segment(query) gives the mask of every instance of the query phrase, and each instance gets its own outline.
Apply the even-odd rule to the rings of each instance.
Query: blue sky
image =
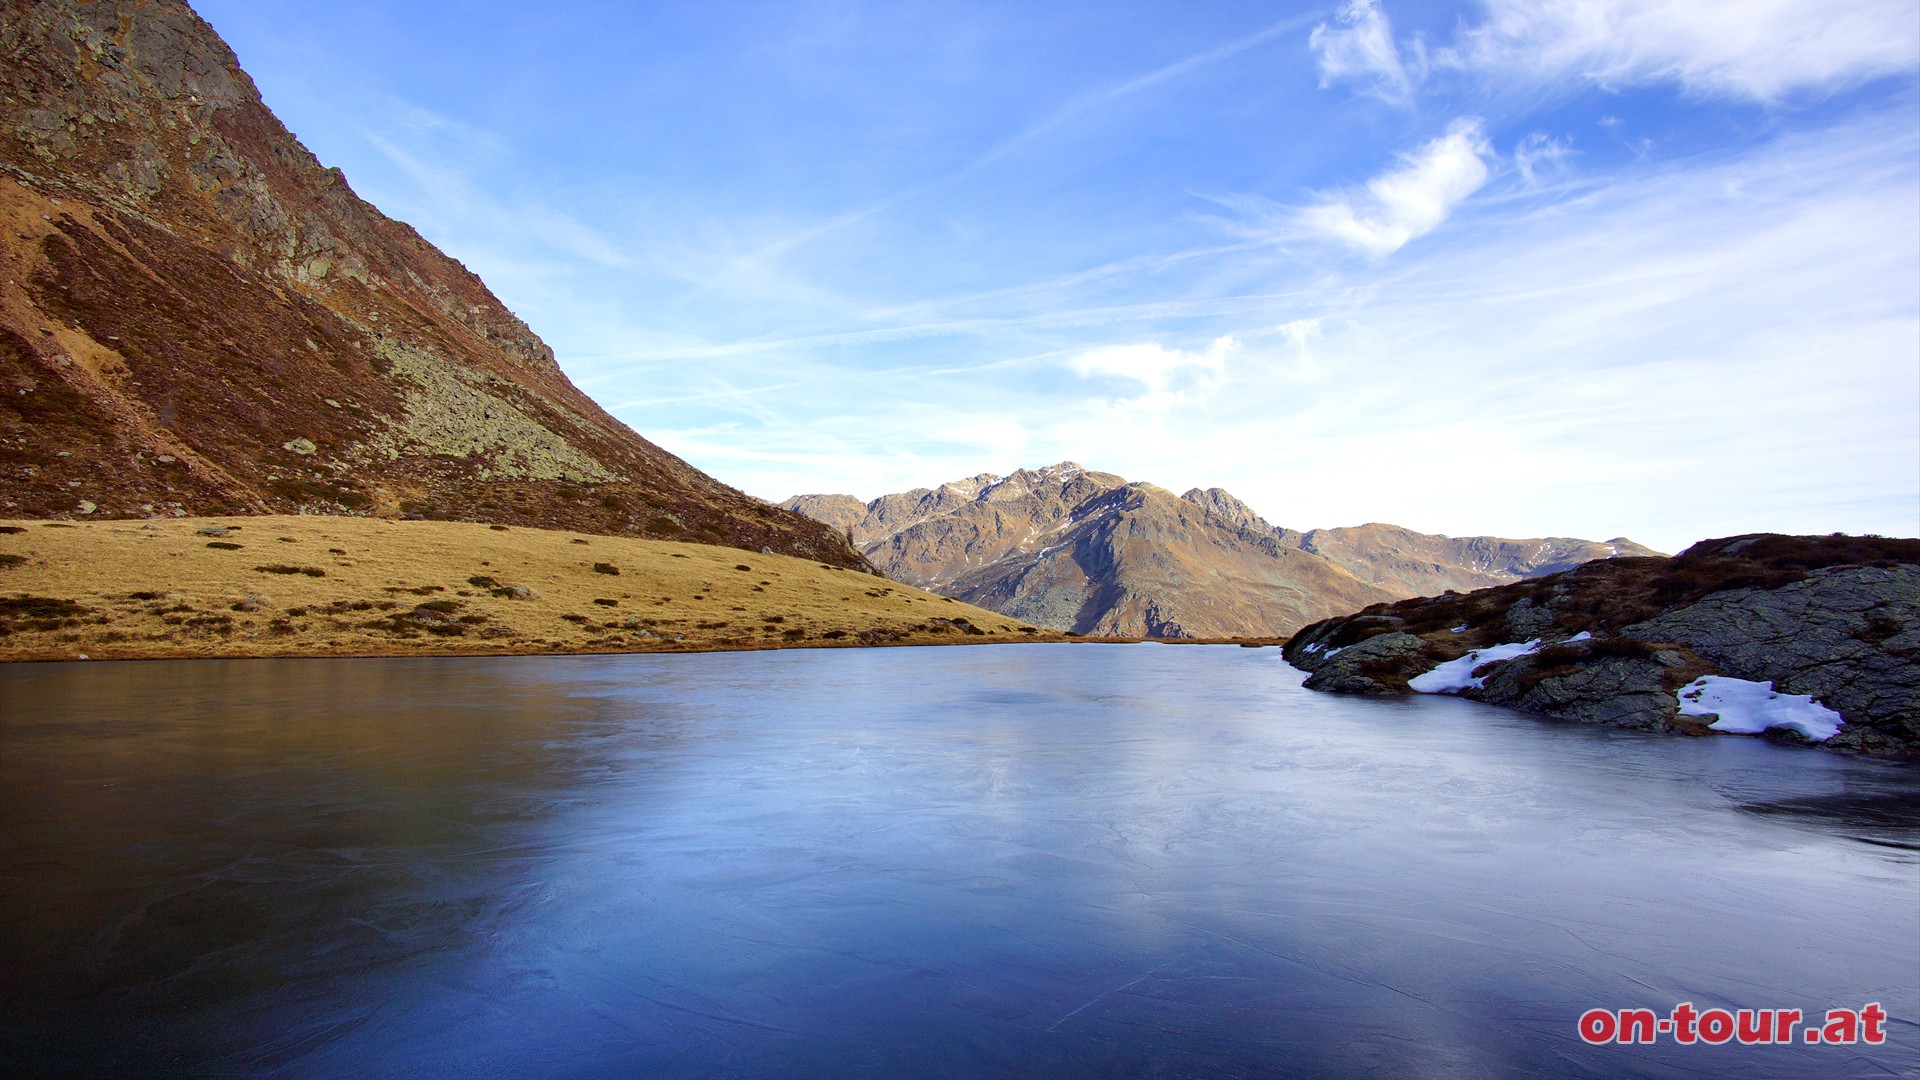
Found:
[[[552,346],[575,382],[635,429],[731,484],[772,500],[802,492],[881,493],[1066,459],[1174,488],[1225,486],[1278,524],[1306,528],[1384,520],[1445,534],[1628,536],[1664,549],[1742,531],[1920,533],[1920,21],[1910,0],[1493,0],[1462,4],[723,2],[491,4],[197,0],[287,125],[361,194],[469,265]]]

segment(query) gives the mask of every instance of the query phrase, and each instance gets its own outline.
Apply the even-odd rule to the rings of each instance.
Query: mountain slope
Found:
[[[337,169],[325,169],[271,114],[223,41],[179,0],[8,0],[0,26],[0,509],[0,513],[44,517],[316,512],[477,520],[725,544],[865,567],[833,530],[776,510],[710,478],[627,429],[570,384],[548,348],[467,269],[358,198]]]
[[[1629,541],[1511,540],[1489,537],[1448,538],[1377,525],[1306,532],[1275,526],[1222,488],[1193,489],[1178,497],[1160,487],[1065,463],[1001,477],[988,474],[862,502],[849,495],[796,495],[780,505],[841,529],[888,576],[1048,627],[1102,635],[1180,637],[1279,636],[1317,619],[1405,596],[1507,582],[1615,554],[1652,554]]]

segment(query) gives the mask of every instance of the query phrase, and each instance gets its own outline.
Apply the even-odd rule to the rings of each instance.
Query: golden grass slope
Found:
[[[713,546],[467,523],[314,516],[238,516],[74,523],[16,520],[0,522],[0,660],[192,657],[449,655],[710,650],[893,644],[977,643],[1060,640],[1062,636],[983,609],[880,578],[803,559]]]

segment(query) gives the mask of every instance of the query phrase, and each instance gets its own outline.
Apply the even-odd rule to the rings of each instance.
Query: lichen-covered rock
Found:
[[[1679,726],[1697,728],[1698,724],[1676,724],[1677,692],[1700,668],[1698,661],[1673,650],[1623,647],[1620,639],[1604,638],[1563,643],[1492,666],[1482,688],[1465,694],[1482,701],[1564,719],[1642,730],[1669,730]]]
[[[1406,679],[1431,668],[1432,663],[1425,659],[1426,642],[1418,636],[1401,632],[1390,632],[1369,637],[1355,645],[1338,649],[1333,656],[1324,656],[1304,684],[1307,688],[1333,692],[1367,694],[1389,694],[1406,693]]]
[[[1291,637],[1283,649],[1283,656],[1292,665],[1308,672],[1315,672],[1338,652],[1372,637],[1398,631],[1404,624],[1398,617],[1361,615],[1325,620],[1310,625]]]
[[[1526,641],[1550,635],[1556,629],[1557,619],[1555,613],[1546,603],[1537,603],[1530,597],[1521,600],[1508,609],[1502,621],[1503,636],[1509,641]]]
[[[1621,631],[1639,640],[1683,643],[1714,665],[1717,673],[1755,681],[1771,681],[1779,692],[1809,696],[1842,714],[1847,723],[1833,744],[1868,749],[1920,745],[1920,565],[1836,567],[1814,571],[1804,580],[1773,589],[1738,589],[1716,593]]]

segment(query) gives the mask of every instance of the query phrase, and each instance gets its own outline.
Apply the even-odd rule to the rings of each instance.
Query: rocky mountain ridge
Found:
[[[1475,592],[1384,604],[1305,627],[1285,647],[1288,661],[1310,672],[1308,688],[1353,693],[1447,692],[1549,716],[1643,730],[1756,733],[1875,753],[1920,754],[1920,540],[1756,534],[1701,542],[1672,558],[1632,557],[1589,563],[1567,572]]]
[[[1512,540],[1491,537],[1447,538],[1379,525],[1305,532],[1273,525],[1222,488],[1192,489],[1180,496],[1157,486],[1063,462],[1045,468],[976,476],[862,502],[851,495],[802,495],[779,505],[834,527],[890,577],[1049,627],[1094,635],[1174,637],[1279,637],[1319,618],[1380,601],[1550,572],[1590,559],[1648,552],[1630,541]]]
[[[1371,583],[1409,595],[1436,595],[1449,590],[1466,591],[1567,570],[1593,560],[1620,557],[1660,556],[1658,552],[1620,536],[1600,543],[1568,537],[1513,539],[1486,536],[1456,537],[1422,533],[1390,524],[1371,523],[1361,526],[1310,530],[1298,535],[1300,547],[1330,560]]]
[[[762,548],[865,569],[836,534],[723,485],[634,433],[570,384],[546,345],[466,268],[356,196],[339,170],[325,168],[270,113],[224,41],[180,0],[6,0],[0,36],[0,515],[55,518],[264,513],[365,514],[495,522]]]

